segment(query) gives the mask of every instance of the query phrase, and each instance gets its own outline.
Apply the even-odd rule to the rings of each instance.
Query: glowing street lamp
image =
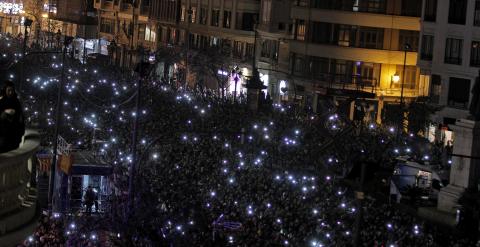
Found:
[[[398,83],[400,80],[400,76],[397,71],[392,77],[392,82],[394,83]]]

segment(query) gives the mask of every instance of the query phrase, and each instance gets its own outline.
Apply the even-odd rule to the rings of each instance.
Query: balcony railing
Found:
[[[312,81],[316,86],[321,87],[332,89],[336,89],[352,91],[358,91],[371,93],[375,93],[377,89],[378,84],[378,80],[376,78],[368,77],[363,77],[356,75],[337,74],[327,73],[320,73],[313,76]]]

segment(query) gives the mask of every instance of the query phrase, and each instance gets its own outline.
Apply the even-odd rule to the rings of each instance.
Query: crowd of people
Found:
[[[66,76],[60,135],[78,149],[88,149],[98,154],[98,158],[114,167],[112,205],[103,225],[117,243],[143,246],[351,246],[358,234],[358,242],[365,246],[475,246],[476,240],[445,234],[442,230],[374,196],[366,196],[361,208],[356,200],[354,189],[342,181],[358,162],[372,162],[384,167],[391,166],[398,155],[425,156],[424,150],[405,151],[417,138],[407,136],[401,144],[397,144],[395,130],[372,123],[354,123],[345,118],[333,107],[317,114],[293,105],[278,103],[263,108],[258,112],[251,112],[244,102],[233,101],[231,95],[224,97],[208,90],[189,91],[168,80],[144,78],[139,110],[134,109],[138,75],[112,67],[102,67],[94,63],[84,64],[70,60],[63,62],[55,55],[43,55],[32,59],[40,59],[49,67],[27,66],[26,79],[29,83],[22,94],[27,123],[42,127],[44,146],[50,146],[52,141],[57,88],[61,63],[66,67]],[[68,229],[68,221],[38,230],[38,241],[59,235],[57,244],[70,246],[101,244],[78,230],[76,238]],[[134,208],[128,208],[128,169],[134,161],[136,165]],[[132,155],[132,132],[135,119],[139,120],[137,154]],[[101,145],[91,141],[93,129],[99,129],[95,138],[102,140]],[[355,224],[360,210],[364,219]],[[64,230],[56,230],[61,224]]]
[[[63,219],[56,214],[51,214],[45,210],[41,215],[36,226],[33,234],[26,239],[24,241],[22,244],[17,245],[17,247],[38,246],[43,246],[60,247],[65,246],[64,227]]]

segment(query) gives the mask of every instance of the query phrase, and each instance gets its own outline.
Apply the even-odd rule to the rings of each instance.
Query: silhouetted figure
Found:
[[[87,215],[90,215],[92,212],[92,207],[94,204],[96,196],[94,190],[93,192],[93,188],[90,186],[88,186],[88,188],[85,194],[84,201],[86,207],[86,211]]]
[[[18,148],[25,131],[24,117],[21,105],[16,93],[13,82],[9,81],[6,81],[0,93],[0,152],[7,152],[14,149]]]

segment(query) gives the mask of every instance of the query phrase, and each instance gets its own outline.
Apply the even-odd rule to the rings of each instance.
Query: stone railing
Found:
[[[5,153],[0,153],[0,235],[31,220],[35,213],[35,187],[32,175],[35,171],[35,165],[37,161],[35,155],[40,146],[40,137],[38,132],[31,130],[27,130],[24,136],[19,148]]]

